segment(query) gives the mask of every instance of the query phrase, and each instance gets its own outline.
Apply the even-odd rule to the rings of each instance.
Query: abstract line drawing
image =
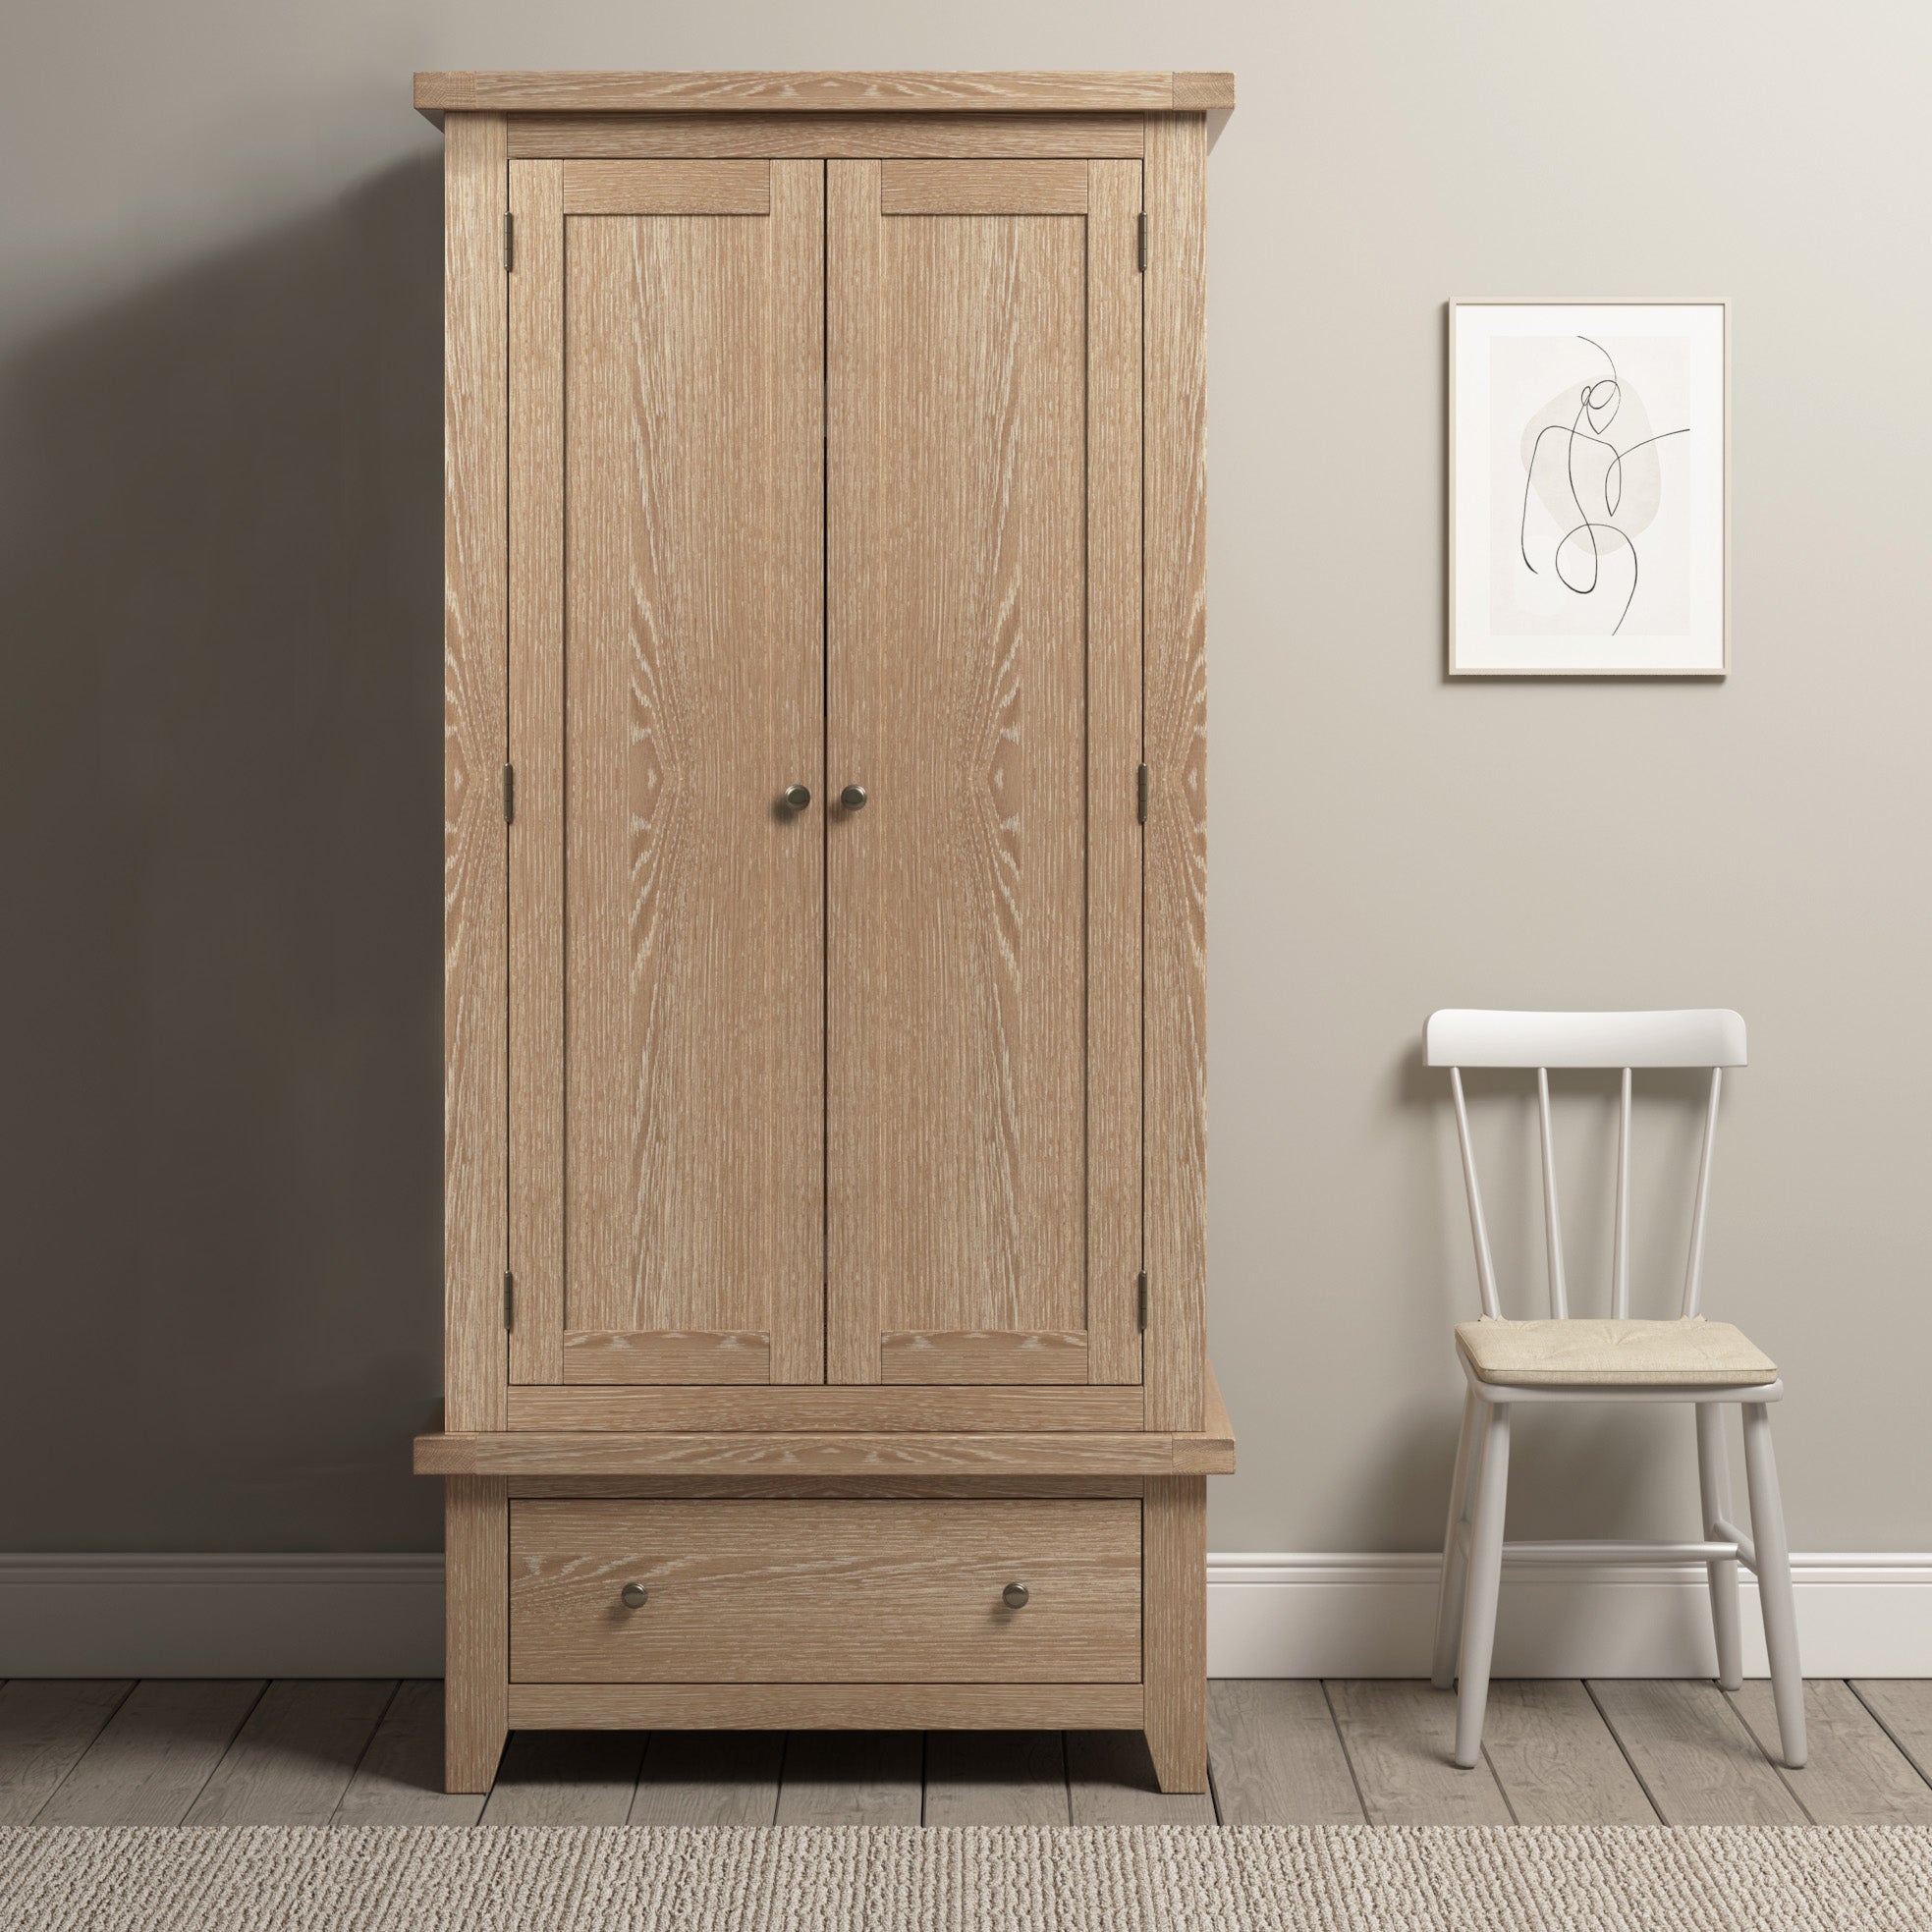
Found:
[[[1532,424],[1529,453],[1525,466],[1518,546],[1524,567],[1535,575],[1539,568],[1530,556],[1528,532],[1531,502],[1546,442],[1555,437],[1550,462],[1562,462],[1564,492],[1578,521],[1558,536],[1545,561],[1565,588],[1583,597],[1594,597],[1604,582],[1604,549],[1621,546],[1629,553],[1629,584],[1609,635],[1620,633],[1633,603],[1641,575],[1636,530],[1618,522],[1625,498],[1625,466],[1628,458],[1669,438],[1690,434],[1687,425],[1654,433],[1620,446],[1608,437],[1625,407],[1625,388],[1610,351],[1594,339],[1579,334],[1575,339],[1600,356],[1609,372],[1582,382],[1570,422]],[[1578,446],[1609,454],[1597,461],[1595,476],[1578,477]],[[1565,558],[1573,545],[1588,552],[1586,576],[1580,553],[1567,570]],[[1585,488],[1594,500],[1586,505]]]

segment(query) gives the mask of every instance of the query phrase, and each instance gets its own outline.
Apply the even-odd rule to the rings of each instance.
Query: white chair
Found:
[[[1455,1331],[1467,1390],[1450,1500],[1437,1617],[1433,1682],[1441,1688],[1460,1684],[1454,1762],[1467,1769],[1477,1762],[1489,1684],[1502,1564],[1606,1559],[1620,1563],[1702,1561],[1707,1567],[1721,1686],[1736,1689],[1742,1680],[1738,1565],[1758,1578],[1775,1703],[1786,1764],[1800,1768],[1806,1757],[1802,1689],[1788,1547],[1772,1450],[1768,1406],[1784,1393],[1777,1369],[1737,1328],[1705,1321],[1699,1312],[1700,1272],[1723,1067],[1745,1065],[1745,1029],[1739,1015],[1725,1009],[1614,1014],[1444,1010],[1427,1021],[1426,1062],[1448,1067],[1473,1236],[1483,1317]],[[1504,1532],[1512,1409],[1517,1404],[1576,1403],[1694,1403],[1704,1541],[1667,1544],[1605,1542],[1505,1543]],[[1684,1285],[1675,1320],[1629,1319],[1628,1216],[1632,1069],[1709,1068],[1710,1078]],[[1461,1076],[1463,1068],[1535,1070],[1539,1110],[1550,1320],[1513,1321],[1502,1317]],[[1549,1071],[1585,1068],[1622,1071],[1609,1320],[1573,1318],[1566,1290],[1550,1102]],[[1751,1533],[1733,1523],[1722,1423],[1723,1405],[1740,1404]]]

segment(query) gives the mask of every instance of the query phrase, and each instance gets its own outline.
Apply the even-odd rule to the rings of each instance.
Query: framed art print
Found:
[[[1722,676],[1728,671],[1728,315],[1725,302],[1617,300],[1582,302],[1457,301],[1449,307],[1450,676]]]

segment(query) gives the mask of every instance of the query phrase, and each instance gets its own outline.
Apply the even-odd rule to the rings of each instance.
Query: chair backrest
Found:
[[[1745,1026],[1739,1015],[1727,1009],[1616,1013],[1440,1010],[1429,1018],[1425,1033],[1427,1065],[1449,1068],[1484,1315],[1502,1318],[1483,1211],[1462,1076],[1463,1068],[1535,1070],[1537,1078],[1550,1315],[1568,1317],[1549,1083],[1550,1069],[1622,1070],[1612,1267],[1612,1315],[1628,1316],[1628,1218],[1632,1070],[1707,1067],[1710,1079],[1681,1314],[1687,1317],[1699,1312],[1701,1263],[1723,1068],[1746,1064]]]

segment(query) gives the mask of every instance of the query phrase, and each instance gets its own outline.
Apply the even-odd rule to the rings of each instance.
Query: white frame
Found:
[[[1680,678],[1723,680],[1731,671],[1731,333],[1728,298],[1569,297],[1554,298],[1493,297],[1451,299],[1445,308],[1448,388],[1445,468],[1448,547],[1446,615],[1447,674],[1450,678]],[[1716,308],[1720,319],[1721,357],[1720,389],[1722,419],[1720,485],[1722,494],[1721,654],[1718,666],[1521,665],[1464,664],[1459,651],[1457,564],[1458,424],[1457,315],[1464,308],[1549,307],[1611,307]]]

